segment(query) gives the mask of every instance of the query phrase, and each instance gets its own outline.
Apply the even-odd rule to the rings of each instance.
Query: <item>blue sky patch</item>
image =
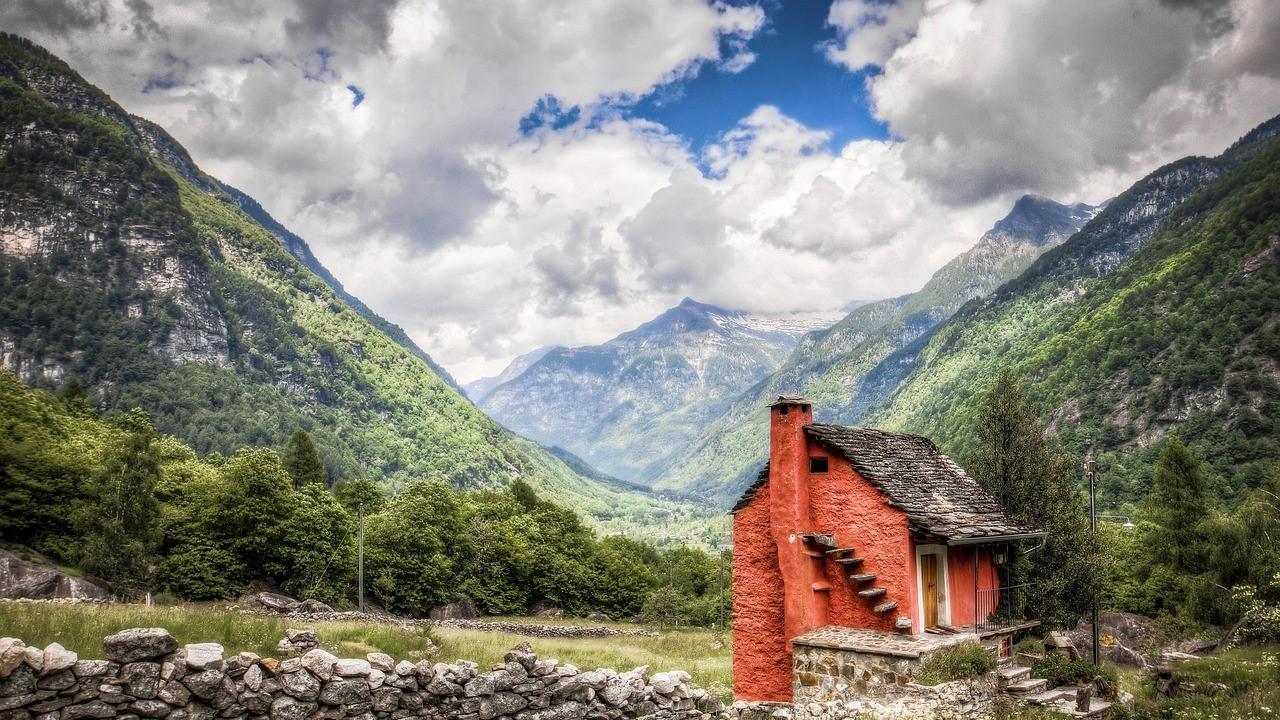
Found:
[[[345,87],[352,93],[352,107],[354,108],[359,106],[365,100],[365,94],[363,90],[354,84],[349,84]]]

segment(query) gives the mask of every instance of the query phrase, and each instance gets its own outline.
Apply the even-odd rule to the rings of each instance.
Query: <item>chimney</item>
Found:
[[[813,422],[812,405],[804,398],[781,396],[770,406],[770,449],[769,486],[770,524],[778,552],[779,565],[784,585],[784,628],[788,642],[795,637],[826,622],[827,597],[825,592],[817,588],[826,586],[820,567],[807,553],[810,549],[799,535],[822,530],[813,527],[809,495],[809,462],[807,442],[804,427]]]

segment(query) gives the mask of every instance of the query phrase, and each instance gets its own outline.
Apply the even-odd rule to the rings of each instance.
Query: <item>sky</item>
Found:
[[[973,244],[1024,193],[1097,203],[1164,163],[1189,154],[1215,154],[1280,108],[1280,4],[1271,0],[645,0],[11,0],[0,5],[0,28],[29,37],[55,52],[130,111],[164,125],[206,171],[247,192],[301,237],[348,289],[405,331],[462,381],[499,371],[513,356],[540,346],[598,343],[639,324],[685,298],[762,313],[821,311],[918,289],[939,266]]]

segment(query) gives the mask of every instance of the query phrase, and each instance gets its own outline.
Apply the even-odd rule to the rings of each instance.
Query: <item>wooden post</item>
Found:
[[[362,501],[358,506],[359,525],[358,538],[358,606],[360,611],[364,612],[363,573],[364,539],[364,512]]]

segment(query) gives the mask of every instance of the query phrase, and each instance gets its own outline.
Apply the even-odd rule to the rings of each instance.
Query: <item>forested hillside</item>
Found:
[[[1213,469],[1214,490],[1230,503],[1261,482],[1280,455],[1280,162],[1280,117],[1257,128],[1218,158],[1188,158],[1160,169],[1117,198],[1077,235],[988,298],[970,303],[931,336],[916,366],[887,403],[867,420],[870,424],[925,433],[962,459],[973,450],[971,429],[982,397],[1002,368],[1010,368],[1064,447],[1081,456],[1091,449],[1099,458],[1104,480],[1104,503],[1111,505],[1147,495],[1152,467],[1164,437],[1176,435]]]
[[[145,413],[133,410],[101,418],[75,383],[58,395],[26,388],[12,373],[0,369],[0,541],[7,547],[28,547],[109,583],[116,593],[134,593],[145,589],[188,600],[235,598],[256,586],[276,587],[290,594],[348,606],[355,594],[357,509],[362,503],[366,516],[366,586],[373,599],[392,611],[417,614],[466,594],[486,613],[524,613],[536,605],[559,607],[578,615],[599,610],[620,618],[642,613],[653,619],[706,624],[717,618],[723,602],[720,559],[685,547],[663,548],[617,536],[601,540],[570,510],[547,501],[520,479],[501,490],[458,492],[438,480],[422,480],[389,500],[364,479],[343,484],[333,493],[326,487],[319,467],[308,473],[306,435],[292,437],[283,459],[272,448],[241,448],[232,453],[200,456],[178,438],[157,434]]]
[[[85,388],[93,406],[106,412],[142,407],[160,431],[180,437],[197,452],[229,454],[244,446],[279,447],[296,428],[313,434],[331,482],[366,476],[387,490],[402,489],[419,479],[437,479],[457,488],[501,488],[518,477],[588,513],[600,513],[626,525],[688,519],[685,508],[587,480],[535,444],[517,439],[473,406],[402,333],[349,295],[317,264],[303,242],[269,218],[255,202],[200,172],[180,145],[155,125],[130,115],[59,60],[19,37],[2,35],[0,42],[0,360],[29,384],[57,389],[73,379]]]
[[[780,368],[743,394],[699,433],[686,451],[674,457],[655,484],[658,489],[697,493],[713,497],[723,504],[731,501],[754,477],[768,452],[767,417],[764,406],[779,394],[801,394],[814,402],[816,416],[825,421],[853,424],[892,390],[900,354],[913,350],[918,339],[972,298],[982,296],[1027,268],[1038,255],[1064,241],[1098,211],[1085,204],[1065,205],[1043,198],[1025,196],[970,249],[941,268],[919,292],[898,298],[883,300],[858,307],[834,327],[808,334]]]

